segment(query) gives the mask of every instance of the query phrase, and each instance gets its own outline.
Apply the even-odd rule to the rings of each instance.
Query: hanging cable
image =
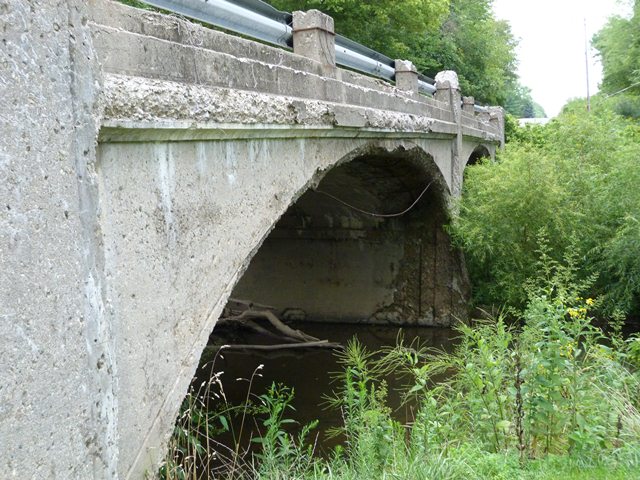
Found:
[[[371,216],[375,217],[388,218],[401,216],[409,212],[420,200],[427,191],[433,182],[432,180],[422,191],[420,194],[410,206],[401,212],[389,214],[382,214],[373,212],[369,212],[352,205],[341,199],[329,193],[319,190],[311,190],[317,193],[324,195],[360,213]]]

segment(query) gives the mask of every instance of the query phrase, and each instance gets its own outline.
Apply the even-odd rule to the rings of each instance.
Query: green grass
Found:
[[[611,458],[608,463],[597,465],[581,465],[573,458],[564,455],[560,456],[552,455],[542,459],[528,460],[521,466],[516,454],[493,454],[485,452],[467,460],[477,479],[506,480],[625,480],[640,479],[640,466],[633,467],[622,465],[616,465]]]

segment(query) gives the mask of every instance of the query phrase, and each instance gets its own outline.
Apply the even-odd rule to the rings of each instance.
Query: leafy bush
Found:
[[[615,108],[616,113],[622,116],[634,119],[640,119],[640,98],[632,96],[624,96],[622,97],[618,97],[616,101]]]
[[[565,287],[566,268],[552,263],[553,278],[546,288],[530,289],[530,298],[524,311],[520,328],[508,327],[502,317],[473,326],[460,325],[461,342],[452,354],[419,352],[400,345],[392,354],[394,364],[404,359],[405,368],[415,378],[413,390],[422,400],[422,407],[411,429],[411,444],[433,455],[444,448],[452,456],[471,446],[481,452],[481,456],[500,454],[519,461],[522,468],[531,460],[559,454],[582,466],[609,464],[638,469],[639,439],[640,377],[637,370],[638,339],[623,341],[618,335],[605,341],[601,330],[592,325],[588,312],[596,304],[592,299],[575,297],[574,289]],[[429,379],[446,371],[451,376],[435,388]],[[503,468],[511,469],[508,459]]]
[[[465,251],[474,288],[475,301],[482,304],[506,304],[522,306],[527,299],[521,286],[536,274],[537,252],[545,241],[551,257],[559,261],[568,254],[575,256],[582,280],[596,274],[590,295],[602,297],[601,307],[607,312],[629,312],[637,308],[637,299],[640,292],[640,256],[636,253],[640,244],[640,170],[637,165],[640,154],[640,125],[616,114],[613,109],[613,100],[594,99],[592,114],[587,114],[579,102],[569,103],[561,116],[547,125],[515,131],[510,135],[511,140],[495,162],[487,162],[467,167],[459,217],[452,222],[451,230],[455,240]]]

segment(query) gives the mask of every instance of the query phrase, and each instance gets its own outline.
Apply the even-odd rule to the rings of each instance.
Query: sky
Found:
[[[518,54],[519,65],[518,72],[522,84],[532,89],[532,98],[543,107],[548,116],[556,116],[568,99],[587,96],[585,49],[585,20],[588,40],[605,24],[608,17],[614,14],[627,15],[630,11],[627,1],[614,0],[494,0],[494,10],[496,18],[506,20],[511,24],[512,32],[519,41]],[[589,82],[591,94],[595,93],[601,80],[602,70],[596,55],[596,51],[589,46]]]

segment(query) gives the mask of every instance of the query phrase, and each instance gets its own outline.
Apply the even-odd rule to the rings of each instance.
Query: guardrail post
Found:
[[[396,87],[401,90],[417,93],[418,91],[418,73],[416,68],[411,61],[403,60],[395,60],[395,79]]]
[[[474,107],[475,105],[475,101],[474,97],[463,97],[462,100],[462,110],[467,113],[474,115],[475,111]]]
[[[334,22],[333,18],[317,10],[310,10],[305,12],[301,11],[297,11],[293,12],[293,24],[292,28],[294,53],[304,56],[320,63],[330,72],[336,69],[335,50],[335,39]]]

